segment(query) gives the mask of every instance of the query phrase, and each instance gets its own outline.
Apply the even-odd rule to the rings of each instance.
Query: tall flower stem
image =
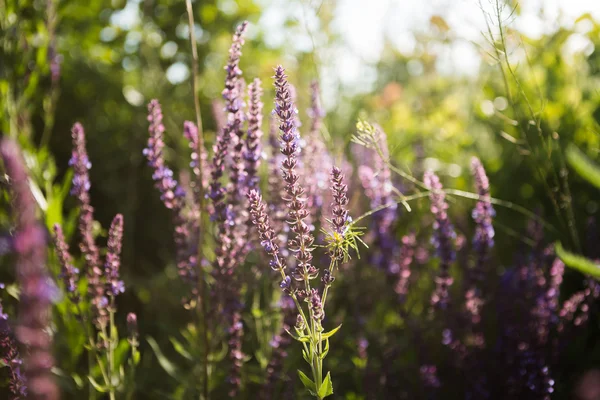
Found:
[[[109,319],[108,342],[108,378],[109,396],[111,400],[115,400],[115,391],[113,383],[114,369],[114,347],[116,340],[112,332],[115,331],[114,324],[114,296],[111,296],[110,300]]]
[[[198,160],[199,178],[197,182],[200,206],[198,216],[199,222],[198,227],[202,227],[205,205],[205,195],[202,180],[204,168],[204,161],[202,155],[204,152],[204,142],[201,113],[198,95],[198,58],[193,10],[191,0],[186,0],[186,6],[188,17],[190,43],[192,52],[192,85],[198,133]],[[200,322],[202,333],[203,363],[202,369],[203,381],[203,395],[205,400],[209,399],[208,383],[209,381],[209,350],[210,346],[208,337],[207,316],[208,312],[206,282],[204,271],[201,266],[203,258],[203,233],[201,228],[198,231],[198,246],[197,263],[199,271],[198,275],[199,297],[198,318]]]

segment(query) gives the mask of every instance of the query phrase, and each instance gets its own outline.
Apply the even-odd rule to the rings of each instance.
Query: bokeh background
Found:
[[[325,125],[332,153],[352,157],[350,141],[358,116],[378,123],[387,132],[392,163],[417,175],[430,168],[439,173],[446,187],[470,190],[469,157],[478,155],[490,176],[492,195],[538,213],[548,222],[547,241],[559,240],[582,253],[598,244],[586,245],[587,223],[599,210],[597,192],[567,170],[560,152],[547,152],[535,138],[525,138],[517,126],[537,125],[558,149],[572,142],[596,159],[600,141],[600,9],[594,0],[497,2],[478,1],[311,0],[210,0],[193,2],[200,64],[199,95],[207,142],[214,141],[213,101],[220,99],[232,31],[243,20],[251,21],[241,63],[246,79],[259,77],[264,81],[266,111],[272,110],[272,76],[275,65],[283,64],[297,89],[300,118],[306,118],[312,79],[320,81],[326,114]],[[70,127],[78,121],[85,125],[91,162],[91,194],[100,235],[116,212],[123,213],[126,222],[122,271],[128,290],[119,300],[119,308],[138,312],[141,331],[164,345],[190,320],[181,305],[169,214],[160,203],[142,152],[147,139],[146,104],[155,97],[164,105],[168,161],[177,170],[187,168],[187,144],[181,133],[183,120],[194,120],[194,105],[190,82],[191,57],[185,1],[163,0],[18,1],[0,0],[0,107],[1,134],[17,138],[26,152],[47,226],[62,221],[70,237],[74,233],[74,201],[65,195],[69,185],[68,163],[71,153]],[[496,268],[500,271],[512,262],[529,218],[513,210],[497,207]],[[348,400],[361,398],[363,379],[355,379],[364,364],[360,357],[340,356],[357,345],[350,336],[331,357],[333,371],[338,367],[338,389]],[[139,375],[140,398],[165,398],[177,384],[162,372],[146,343]],[[342,311],[348,304],[365,301],[380,311],[365,329],[373,334],[380,326],[399,323],[374,299],[363,300],[358,293],[335,301]],[[591,344],[586,366],[573,360],[571,380],[560,390],[569,399],[583,374],[600,360],[600,347]],[[472,231],[469,199],[452,198],[451,213],[458,228],[468,237]],[[429,205],[417,202],[412,213],[402,212],[397,235],[418,228]],[[78,358],[67,350],[74,345],[65,339],[57,354],[62,367],[68,369]],[[578,273],[568,272],[565,281],[565,293],[574,292],[582,282]],[[14,279],[9,258],[3,258],[0,274],[7,283]],[[498,53],[499,25],[503,25],[505,51]],[[561,185],[564,172],[571,183],[568,196]],[[595,318],[588,334],[592,337],[599,329]],[[2,226],[9,226],[5,211],[1,213]],[[556,170],[562,174],[555,182],[551,174]],[[14,301],[6,294],[9,310]],[[59,268],[51,258],[51,268]]]

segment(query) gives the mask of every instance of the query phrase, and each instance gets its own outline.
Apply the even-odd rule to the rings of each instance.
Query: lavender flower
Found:
[[[245,170],[246,174],[246,186],[248,190],[257,188],[258,184],[258,178],[257,174],[260,163],[261,155],[261,137],[264,135],[261,129],[262,121],[262,116],[263,104],[261,101],[262,93],[261,83],[260,79],[256,78],[253,83],[249,85],[249,96],[248,125],[248,129],[243,158],[246,162]]]
[[[402,246],[399,253],[398,262],[399,268],[397,274],[397,279],[394,290],[398,296],[399,304],[404,304],[406,300],[411,272],[410,268],[414,257],[416,246],[416,240],[414,232],[409,234],[401,238]]]
[[[230,176],[231,182],[231,186],[229,191],[231,195],[230,201],[235,204],[240,201],[242,195],[241,188],[241,184],[243,180],[244,164],[242,158],[244,143],[242,139],[244,134],[242,127],[245,116],[243,110],[244,106],[243,95],[243,82],[240,78],[242,74],[239,64],[241,54],[241,49],[244,43],[244,35],[249,22],[245,21],[238,26],[234,35],[232,45],[229,51],[229,59],[225,68],[226,72],[225,87],[222,93],[225,104],[227,115],[227,124],[224,131],[224,136],[229,136],[232,143]]]
[[[92,309],[95,321],[106,316],[104,296],[104,287],[102,283],[102,273],[99,252],[93,234],[94,210],[90,203],[89,191],[91,186],[88,173],[91,166],[87,153],[84,130],[81,124],[77,123],[72,127],[73,148],[72,155],[69,165],[73,168],[74,174],[72,185],[71,193],[78,201],[80,209],[78,228],[81,237],[80,248],[86,262],[88,285],[88,291],[92,301]]]
[[[80,299],[77,290],[77,285],[79,277],[79,270],[72,265],[72,258],[69,252],[69,248],[67,244],[61,227],[59,224],[54,224],[54,230],[55,234],[54,239],[55,250],[61,267],[61,272],[60,277],[62,278],[67,294],[73,303],[77,304]]]
[[[482,346],[484,342],[483,334],[479,330],[478,326],[481,321],[481,309],[484,303],[481,286],[484,280],[485,274],[485,267],[489,258],[489,252],[493,246],[494,229],[492,225],[492,220],[495,215],[495,211],[490,201],[489,185],[489,181],[482,165],[478,158],[472,157],[471,166],[479,198],[473,211],[472,216],[476,224],[475,234],[473,240],[473,249],[476,255],[475,265],[471,268],[467,277],[467,289],[465,293],[465,306],[469,319],[469,323],[474,332],[475,341],[478,346]]]
[[[471,162],[472,170],[478,195],[480,196],[472,213],[472,216],[476,224],[475,235],[473,239],[473,247],[476,254],[476,263],[471,275],[471,279],[474,285],[480,284],[483,279],[485,265],[488,257],[488,253],[494,244],[494,229],[492,224],[492,220],[495,215],[495,211],[492,205],[489,190],[489,181],[480,160],[474,157]]]
[[[117,214],[114,218],[109,229],[105,269],[105,274],[107,285],[107,289],[106,291],[109,296],[114,297],[121,293],[123,293],[125,289],[123,281],[119,280],[120,255],[122,247],[123,227],[123,217],[121,214]]]
[[[343,236],[345,229],[345,227],[348,221],[348,211],[346,207],[349,201],[347,195],[348,188],[346,184],[344,184],[344,176],[341,169],[334,166],[331,171],[331,188],[333,196],[332,211],[333,215],[332,222],[332,226],[335,231]]]
[[[318,290],[313,288],[310,293],[309,303],[312,313],[311,313],[314,320],[317,321],[324,319],[324,312],[323,305],[321,301],[321,297],[319,294]]]
[[[431,211],[435,217],[434,228],[434,234],[432,240],[434,246],[437,250],[437,254],[440,259],[439,272],[436,281],[436,289],[432,297],[432,305],[443,310],[448,307],[449,298],[448,287],[453,284],[453,280],[449,273],[450,267],[455,258],[455,254],[453,244],[456,235],[447,213],[448,205],[445,199],[445,194],[442,190],[442,186],[437,175],[430,171],[427,171],[424,176],[424,183],[430,191]]]
[[[314,239],[310,232],[310,228],[305,221],[309,214],[306,204],[305,191],[298,181],[299,177],[296,171],[297,161],[297,156],[299,149],[297,139],[298,135],[295,124],[295,107],[291,100],[287,78],[284,68],[279,65],[275,71],[275,85],[276,89],[275,110],[280,122],[279,129],[281,133],[280,138],[282,144],[281,152],[285,157],[282,163],[282,174],[285,185],[286,196],[282,198],[287,204],[289,211],[288,218],[291,229],[295,234],[294,239],[290,240],[288,246],[293,253],[298,262],[293,276],[298,280],[307,280],[315,278],[317,274],[316,268],[311,265]]]
[[[280,271],[285,282],[287,277],[285,271],[285,262],[280,256],[279,251],[279,247],[275,242],[275,233],[270,224],[269,218],[266,212],[266,205],[263,201],[261,196],[258,191],[253,189],[247,195],[249,202],[249,210],[253,224],[256,226],[259,233],[260,243],[271,258],[270,263],[271,268],[276,271]],[[287,284],[283,286],[288,286]]]
[[[126,318],[128,334],[128,341],[133,345],[137,345],[138,339],[139,334],[138,327],[137,315],[134,313],[128,313]]]
[[[148,158],[148,163],[154,170],[152,177],[155,182],[155,186],[161,194],[161,198],[166,208],[172,210],[174,227],[174,240],[177,251],[177,265],[179,274],[185,282],[193,285],[197,282],[196,262],[195,258],[191,257],[189,245],[190,233],[188,227],[188,220],[184,214],[185,202],[185,191],[173,177],[173,171],[166,164],[163,155],[164,144],[163,135],[165,130],[162,120],[163,116],[160,104],[157,100],[152,100],[148,106],[149,113],[148,118],[150,136],[143,154]]]
[[[16,400],[27,397],[27,387],[24,376],[21,371],[22,359],[19,353],[18,347],[8,320],[8,315],[4,313],[1,301],[0,304],[0,359],[3,364],[9,368],[9,389],[12,395],[11,399]],[[4,285],[0,283],[0,287],[4,288]]]
[[[423,384],[426,388],[432,389],[436,389],[440,387],[441,383],[438,377],[437,372],[437,367],[434,365],[423,365],[420,369],[420,373]]]
[[[239,294],[239,285],[234,274],[234,268],[242,262],[246,248],[243,235],[245,225],[235,218],[234,212],[240,214],[239,206],[242,192],[240,184],[244,166],[241,158],[243,147],[242,138],[243,134],[242,125],[244,117],[243,109],[241,73],[239,66],[243,38],[248,22],[243,22],[236,30],[229,53],[229,58],[226,68],[225,88],[222,93],[228,122],[218,136],[215,144],[208,197],[211,199],[213,206],[211,219],[218,222],[219,231],[216,240],[216,266],[213,273],[216,283],[216,294],[220,297],[225,319],[228,325],[228,342],[229,346],[228,357],[231,363],[231,368],[228,380],[230,384],[230,397],[235,397],[241,383],[240,372],[243,360],[241,349],[241,342],[243,327],[241,320]],[[221,182],[231,141],[233,145],[229,192],[229,202],[225,202],[226,191]]]
[[[170,168],[166,166],[163,155],[164,143],[163,134],[165,130],[164,126],[162,122],[163,117],[161,107],[158,100],[152,100],[148,105],[148,110],[149,132],[150,136],[148,140],[147,146],[142,153],[147,157],[149,165],[154,169],[153,178],[155,185],[161,194],[161,198],[167,209],[179,210],[182,206],[182,201],[184,194],[177,182],[173,177],[173,172]]]
[[[45,231],[36,218],[36,204],[30,191],[27,174],[17,146],[11,141],[3,140],[0,145],[0,152],[8,175],[11,179],[15,205],[16,227],[14,246],[17,256],[17,275],[21,288],[18,324],[15,335],[23,347],[28,347],[24,362],[24,370],[27,381],[29,399],[52,400],[59,398],[59,391],[54,381],[51,370],[55,362],[51,353],[52,339],[48,332],[51,315],[51,305],[56,292],[45,268]]]
[[[372,246],[375,250],[372,257],[372,263],[392,276],[398,273],[398,253],[399,249],[393,233],[393,228],[397,212],[397,205],[393,197],[393,184],[391,178],[391,171],[382,156],[386,159],[390,156],[385,133],[379,127],[375,127],[374,139],[382,154],[365,148],[366,154],[357,154],[363,160],[374,160],[373,165],[360,165],[358,171],[359,178],[366,194],[370,201],[370,209],[377,209],[384,206],[386,207],[373,214],[371,231],[373,236]]]

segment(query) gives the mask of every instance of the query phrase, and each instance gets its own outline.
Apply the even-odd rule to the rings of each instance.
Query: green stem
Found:
[[[92,337],[90,332],[89,321],[84,320],[84,316],[79,303],[76,299],[72,299],[72,301],[75,305],[77,310],[77,319],[81,324],[86,337],[87,337],[90,348],[87,353],[88,361],[88,372],[90,376],[93,368],[94,360],[97,356],[96,355],[96,345],[93,337]],[[88,383],[88,398],[91,400],[95,400],[97,396],[95,395],[97,394],[95,389],[91,383]]]
[[[204,150],[204,141],[202,121],[198,92],[198,57],[195,33],[195,27],[193,11],[191,0],[186,0],[186,8],[188,16],[189,36],[192,53],[192,87],[198,134],[198,181],[196,182],[198,194],[199,210],[198,251],[197,260],[199,272],[198,276],[199,292],[199,317],[201,328],[203,354],[202,377],[203,392],[201,397],[205,400],[209,400],[209,354],[210,346],[208,334],[207,318],[208,312],[206,281],[205,276],[205,272],[201,265],[203,258],[203,242],[202,225],[205,206],[204,186],[202,181],[204,168],[203,156]]]
[[[109,316],[109,320],[108,335],[104,332],[106,339],[107,337],[108,351],[108,378],[109,396],[111,400],[115,400],[115,389],[113,383],[113,378],[115,371],[114,360],[114,356],[115,338],[113,334],[114,326],[114,296],[110,296]]]

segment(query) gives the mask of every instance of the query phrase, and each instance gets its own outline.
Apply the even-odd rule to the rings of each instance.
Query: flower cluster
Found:
[[[90,204],[88,171],[91,165],[88,159],[83,128],[78,122],[73,128],[73,156],[70,163],[74,171],[72,193],[78,201],[80,208],[78,226],[81,252],[83,256],[83,263],[87,271],[88,295],[80,293],[78,283],[80,279],[79,269],[75,267],[62,228],[59,224],[54,224],[54,247],[61,269],[60,276],[69,300],[75,307],[77,318],[82,325],[82,331],[85,335],[91,360],[95,358],[105,380],[104,386],[97,390],[114,394],[118,385],[122,383],[118,377],[114,357],[114,351],[118,345],[114,318],[116,311],[115,298],[126,290],[124,283],[120,278],[121,254],[123,238],[123,215],[117,214],[109,227],[106,253],[102,269],[99,252],[92,230],[93,221],[93,209]],[[90,331],[90,321],[97,331]],[[97,354],[102,354],[106,361],[106,368],[103,359]],[[132,369],[138,361],[132,361]]]
[[[245,144],[245,149],[243,157],[246,162],[246,180],[245,187],[250,190],[258,187],[258,178],[257,174],[260,163],[261,156],[261,137],[264,135],[261,128],[262,124],[262,116],[263,104],[261,100],[262,96],[261,80],[257,78],[249,86],[248,90],[249,94],[248,125],[247,137]]]
[[[51,306],[56,296],[56,290],[46,271],[46,236],[42,225],[38,223],[36,216],[36,203],[30,190],[25,166],[16,144],[8,140],[3,140],[0,144],[0,151],[7,173],[11,180],[14,203],[15,226],[14,249],[17,256],[16,267],[18,280],[21,288],[17,326],[15,331],[16,337],[25,350],[23,362],[28,398],[35,399],[54,400],[59,398],[59,390],[54,380],[52,370],[54,363],[52,352],[52,338],[48,331],[51,317]],[[25,390],[19,375],[20,369],[14,364],[12,371],[14,375],[12,384],[14,391],[20,394]],[[11,362],[18,362],[18,357],[11,351]]]
[[[108,235],[107,251],[104,271],[107,287],[106,291],[109,296],[114,297],[121,293],[123,293],[125,289],[123,281],[119,280],[120,255],[122,247],[123,227],[123,217],[121,214],[117,214],[114,218],[111,224]]]
[[[310,283],[318,277],[318,270],[313,264],[314,238],[308,223],[309,215],[305,188],[300,184],[299,163],[298,159],[301,143],[297,129],[296,113],[291,91],[284,68],[279,65],[275,70],[274,82],[276,90],[274,113],[278,116],[282,157],[281,162],[281,171],[285,186],[282,198],[287,209],[287,222],[294,236],[287,241],[287,247],[294,256],[296,265],[291,275],[297,283],[292,286],[292,278],[287,274],[286,265],[281,256],[275,232],[270,223],[266,207],[258,190],[251,190],[247,195],[249,202],[249,212],[260,236],[261,244],[270,258],[270,267],[279,272],[282,279],[280,286],[285,295],[289,295],[296,305],[297,313],[295,330],[299,336],[295,338],[304,343],[310,343],[310,347],[305,345],[305,360],[313,359],[310,363],[314,381],[302,374],[304,385],[313,392],[319,391],[327,396],[332,393],[331,383],[329,374],[324,381],[322,363],[328,350],[323,350],[323,341],[328,349],[328,338],[334,331],[323,338],[322,333],[322,322],[325,317],[325,305],[329,288],[334,279],[333,273],[339,262],[347,258],[348,248],[353,246],[347,236],[349,219],[347,207],[348,202],[347,189],[342,172],[338,167],[331,167],[332,215],[330,222],[333,232],[329,234],[327,246],[330,259],[330,267],[324,270],[322,280],[324,287],[322,292]],[[306,302],[306,312],[300,301]]]
[[[21,370],[22,362],[23,362],[19,352],[18,346],[11,328],[9,324],[8,315],[6,315],[0,302],[0,361],[9,368],[9,389],[12,395],[12,399],[16,400],[27,396],[27,387],[24,376]],[[3,283],[0,288],[4,287]]]
[[[299,281],[306,281],[316,278],[318,273],[316,268],[311,264],[314,238],[311,233],[309,225],[306,223],[309,213],[306,203],[305,190],[299,182],[299,176],[296,170],[297,164],[297,154],[299,150],[299,145],[297,140],[299,136],[295,123],[296,109],[292,101],[286,75],[283,67],[278,66],[275,71],[274,83],[276,88],[275,111],[279,119],[279,125],[281,145],[281,152],[284,156],[281,167],[286,193],[284,200],[288,208],[288,217],[291,230],[296,236],[288,242],[288,247],[298,262],[293,273],[294,278]]]
[[[77,286],[79,278],[79,269],[73,266],[72,258],[69,252],[69,248],[63,233],[62,228],[59,224],[54,224],[54,243],[61,270],[61,276],[66,291],[72,302],[76,304],[79,302],[80,298],[77,290]]]
[[[437,251],[437,254],[440,260],[439,271],[436,281],[436,289],[432,297],[432,304],[437,308],[444,309],[448,307],[449,297],[448,289],[453,284],[453,278],[450,276],[449,271],[451,265],[455,259],[455,254],[453,242],[456,236],[453,226],[449,219],[447,212],[448,207],[440,180],[433,172],[427,171],[424,176],[424,183],[430,190],[431,211],[435,218],[434,225],[434,233],[432,242]]]
[[[160,104],[157,100],[153,100],[148,105],[149,137],[147,146],[142,153],[148,158],[148,165],[154,169],[152,177],[155,182],[155,186],[161,194],[161,198],[166,208],[172,210],[174,229],[174,239],[177,249],[177,265],[179,274],[183,280],[189,284],[195,283],[197,278],[196,266],[197,260],[191,256],[190,243],[189,221],[185,213],[185,191],[173,177],[173,171],[166,165],[163,153],[165,145],[163,137],[165,129],[162,122],[163,116]],[[188,134],[193,139],[195,126],[193,126],[186,124]]]
[[[82,124],[76,123],[72,129],[73,149],[71,158],[69,164],[73,169],[74,173],[72,183],[71,194],[77,199],[80,210],[79,217],[78,228],[81,239],[80,244],[80,249],[85,259],[86,271],[88,282],[88,291],[92,301],[92,305],[94,313],[94,320],[105,318],[106,314],[105,308],[106,304],[104,293],[104,287],[101,281],[102,272],[99,251],[95,241],[93,228],[94,220],[94,208],[91,206],[89,192],[91,186],[89,178],[89,169],[92,167],[87,154],[85,134]]]

